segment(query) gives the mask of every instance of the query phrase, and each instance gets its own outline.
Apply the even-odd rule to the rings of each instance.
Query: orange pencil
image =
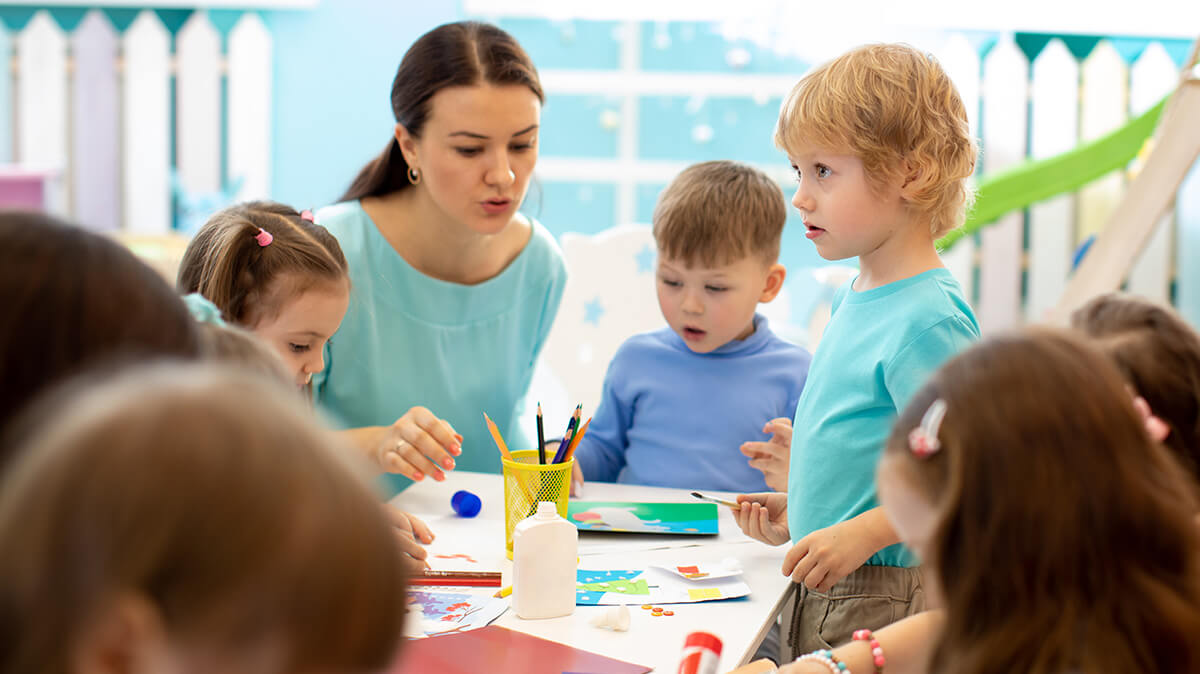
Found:
[[[496,425],[484,411],[485,420],[497,446],[503,458],[511,461],[512,457]]]
[[[578,445],[587,431],[591,419],[590,417],[573,437],[563,458],[563,463],[571,459]]]

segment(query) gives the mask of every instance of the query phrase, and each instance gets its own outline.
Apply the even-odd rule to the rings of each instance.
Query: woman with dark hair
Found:
[[[481,22],[443,24],[420,37],[404,56],[394,80],[391,99],[396,123],[384,153],[361,170],[339,203],[318,211],[316,220],[336,236],[348,260],[353,290],[349,309],[341,327],[325,349],[325,370],[313,378],[317,401],[345,425],[371,437],[358,439],[359,444],[377,443],[405,457],[404,477],[442,479],[453,467],[498,473],[500,465],[482,416],[488,412],[513,448],[533,446],[519,423],[537,359],[558,309],[566,277],[564,259],[550,232],[519,212],[535,165],[543,92],[535,67],[518,43],[504,31]],[[439,442],[430,431],[445,422],[463,436],[463,444]],[[397,423],[406,414],[425,423]]]

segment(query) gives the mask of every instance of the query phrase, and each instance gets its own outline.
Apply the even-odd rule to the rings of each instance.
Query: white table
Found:
[[[597,653],[651,667],[658,672],[674,672],[685,636],[695,630],[707,630],[723,639],[722,672],[749,661],[790,580],[779,571],[787,547],[769,547],[742,534],[728,509],[719,506],[719,535],[715,537],[690,537],[644,534],[580,533],[580,568],[601,569],[641,568],[650,564],[673,564],[685,561],[716,561],[732,556],[740,561],[752,595],[744,599],[669,605],[675,616],[654,617],[638,606],[630,606],[632,621],[630,632],[613,632],[589,626],[589,619],[609,607],[577,606],[574,615],[554,619],[533,621],[520,620],[511,609],[493,623]],[[511,584],[511,564],[504,551],[502,479],[499,475],[452,471],[441,484],[428,479],[414,485],[391,500],[392,505],[415,514],[429,523],[437,539],[428,547],[433,568],[454,566],[436,555],[466,553],[477,559],[484,570],[502,570],[505,585]],[[686,490],[598,483],[585,484],[583,500],[662,502],[694,502]],[[455,515],[450,507],[451,494],[462,488],[481,497],[484,506],[478,516],[468,520]]]

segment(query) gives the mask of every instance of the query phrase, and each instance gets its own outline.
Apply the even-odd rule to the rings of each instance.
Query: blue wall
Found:
[[[417,37],[439,24],[460,19],[458,3],[387,0],[321,0],[314,10],[264,11],[264,20],[274,38],[274,119],[272,197],[301,208],[329,203],[338,198],[360,167],[384,148],[394,125],[390,104],[391,83],[402,55]]]

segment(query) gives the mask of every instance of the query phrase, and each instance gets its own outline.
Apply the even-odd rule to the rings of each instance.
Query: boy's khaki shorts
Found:
[[[809,590],[801,583],[797,588],[788,639],[794,657],[819,649],[828,649],[850,642],[854,631],[861,629],[877,630],[904,617],[926,610],[920,567],[911,568],[880,566],[863,566],[838,583],[827,593]]]

